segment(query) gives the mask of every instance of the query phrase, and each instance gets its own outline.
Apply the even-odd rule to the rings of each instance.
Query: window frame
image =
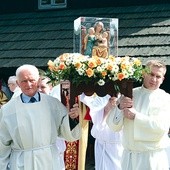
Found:
[[[53,9],[62,8],[66,8],[67,6],[67,0],[63,0],[65,1],[62,3],[57,3],[59,4],[55,3],[55,0],[49,0],[52,2],[48,4],[42,4],[42,1],[44,0],[38,0],[38,8],[39,10],[48,9]]]

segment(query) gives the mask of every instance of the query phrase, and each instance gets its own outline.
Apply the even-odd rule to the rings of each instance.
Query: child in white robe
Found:
[[[111,105],[110,101],[112,100],[110,95],[106,95],[105,97],[100,97],[95,95],[91,96],[87,96],[86,97],[84,93],[80,95],[80,101],[81,101],[87,105],[90,109],[90,115],[92,119],[93,126],[91,130],[91,134],[95,139],[95,169],[98,170],[121,170],[121,164],[120,164],[123,148],[121,142],[121,136],[122,136],[121,132],[112,132],[106,123],[106,120],[107,114],[110,109],[110,107],[114,107],[115,105],[115,99],[113,100],[113,104],[114,105],[110,106]]]

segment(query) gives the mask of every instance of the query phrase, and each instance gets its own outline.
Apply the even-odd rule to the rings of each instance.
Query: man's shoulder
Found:
[[[55,101],[53,102],[60,101],[58,99],[50,95],[49,95],[42,93],[40,95],[42,99],[44,99],[48,100],[49,103]]]
[[[14,111],[15,110],[15,106],[16,100],[19,100],[17,98],[20,96],[16,96],[18,97],[12,98],[5,104],[1,107],[2,111],[8,113],[12,113],[9,111]]]
[[[159,90],[159,94],[165,99],[166,99],[170,100],[170,94],[165,91],[166,90],[160,89]]]
[[[133,88],[133,92],[136,92],[141,90],[142,88],[142,86],[137,87]]]

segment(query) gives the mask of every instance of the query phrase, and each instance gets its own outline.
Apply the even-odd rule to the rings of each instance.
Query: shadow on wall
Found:
[[[169,87],[170,81],[170,66],[167,66],[167,72],[165,76],[165,79],[162,85],[161,84],[161,88],[165,90],[166,92],[170,93],[170,85]]]

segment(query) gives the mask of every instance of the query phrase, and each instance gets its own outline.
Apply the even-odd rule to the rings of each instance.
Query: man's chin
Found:
[[[147,89],[152,90],[156,90],[158,88],[154,86],[151,87]]]
[[[34,96],[36,92],[32,90],[28,90],[24,93],[28,96]]]

